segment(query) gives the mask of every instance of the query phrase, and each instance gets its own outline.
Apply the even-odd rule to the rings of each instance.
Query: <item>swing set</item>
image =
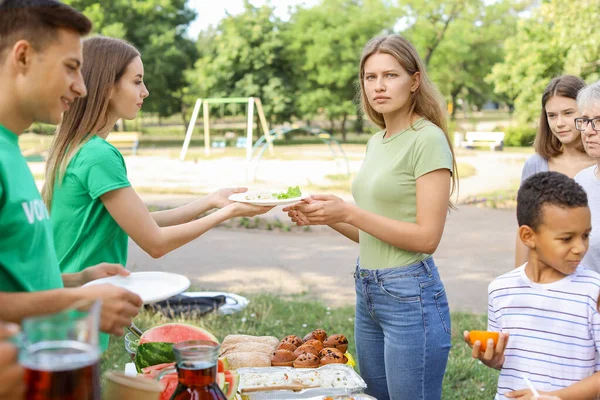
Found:
[[[187,131],[185,139],[180,154],[180,160],[184,161],[191,139],[192,135],[201,106],[203,106],[204,144],[205,155],[209,157],[211,149],[209,116],[209,105],[214,104],[247,104],[247,133],[245,138],[238,138],[239,148],[243,145],[246,149],[246,160],[248,164],[248,180],[254,181],[257,169],[264,152],[268,149],[270,155],[274,155],[273,144],[274,139],[283,139],[298,132],[307,133],[319,138],[322,142],[328,146],[338,167],[344,171],[346,175],[350,174],[349,162],[339,142],[329,133],[317,127],[281,127],[270,130],[264,112],[260,98],[256,97],[247,98],[197,98]],[[254,113],[255,107],[257,112],[263,135],[253,144]]]
[[[253,148],[254,108],[256,108],[262,130],[265,135],[269,132],[268,124],[260,98],[256,97],[250,97],[248,98],[197,98],[191,118],[186,132],[186,136],[180,154],[180,160],[184,161],[191,139],[191,138],[201,106],[203,106],[203,111],[202,116],[204,124],[204,143],[205,155],[209,157],[211,148],[210,137],[209,104],[247,104],[247,131],[245,143],[246,151],[246,158],[248,161],[252,158]],[[270,154],[273,154],[272,139],[267,135],[267,142]]]

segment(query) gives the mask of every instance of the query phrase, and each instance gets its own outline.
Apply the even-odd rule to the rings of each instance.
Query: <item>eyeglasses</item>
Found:
[[[600,131],[600,118],[596,118],[590,119],[582,117],[578,118],[575,118],[575,126],[577,130],[581,131],[585,131],[585,130],[590,122],[592,123],[592,129],[595,131]]]

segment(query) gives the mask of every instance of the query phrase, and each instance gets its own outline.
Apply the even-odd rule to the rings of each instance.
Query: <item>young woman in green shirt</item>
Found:
[[[88,91],[88,97],[76,99],[69,110],[65,112],[50,150],[46,171],[46,180],[42,193],[50,214],[60,266],[63,272],[74,272],[82,265],[101,260],[127,265],[128,236],[153,258],[158,258],[190,242],[217,225],[233,217],[242,216],[250,217],[267,211],[273,207],[261,207],[228,201],[229,195],[246,190],[244,188],[222,189],[184,206],[166,211],[150,212],[129,183],[124,160],[120,152],[107,141],[107,137],[119,119],[131,120],[136,117],[149,93],[143,81],[144,69],[139,52],[131,45],[121,40],[103,37],[94,37],[83,41],[83,55],[85,62],[82,72]],[[214,208],[220,210],[196,220],[199,215]]]
[[[297,225],[327,225],[360,245],[360,257],[355,270],[356,307],[355,336],[360,371],[368,386],[366,392],[379,400],[393,399],[432,400],[441,398],[442,383],[450,347],[450,316],[445,291],[432,257],[441,239],[449,206],[450,195],[456,183],[456,165],[446,126],[446,116],[442,98],[427,77],[424,65],[410,42],[397,34],[373,38],[366,46],[361,59],[359,76],[363,109],[372,122],[382,129],[369,140],[363,164],[353,183],[352,191],[356,206],[331,195],[316,195],[285,210]]]

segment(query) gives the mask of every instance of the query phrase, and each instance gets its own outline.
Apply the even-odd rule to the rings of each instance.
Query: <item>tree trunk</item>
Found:
[[[187,122],[185,114],[187,110],[183,102],[181,104],[181,108],[180,112],[182,120],[184,127],[184,129],[186,129],[188,125],[188,120]]]
[[[427,49],[426,55],[424,59],[425,65],[428,66],[432,56],[444,38],[447,31],[451,22],[457,18],[460,14],[464,6],[457,3],[452,8],[441,30],[437,34],[435,40]]]
[[[347,142],[347,134],[346,127],[347,113],[344,113],[343,116],[341,124],[342,143],[343,142]]]
[[[364,120],[362,116],[362,114],[360,110],[357,110],[356,117],[356,121],[354,126],[357,133],[360,134],[364,133]]]
[[[456,118],[457,106],[457,96],[461,89],[460,88],[451,92],[452,104],[452,108],[451,119],[453,122]]]
[[[331,134],[335,133],[334,132],[335,123],[335,119],[332,117],[331,116],[329,121],[330,123],[329,131],[330,129]]]

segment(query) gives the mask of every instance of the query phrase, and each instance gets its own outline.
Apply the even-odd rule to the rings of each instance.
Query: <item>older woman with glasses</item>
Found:
[[[580,265],[586,268],[600,272],[600,172],[599,168],[600,164],[600,81],[599,81],[581,90],[578,95],[577,100],[578,106],[581,113],[581,117],[575,119],[575,127],[582,133],[582,139],[586,153],[592,158],[596,160],[596,164],[579,172],[574,178],[585,190],[587,194],[592,216],[592,231],[589,244],[589,249],[582,261]]]

